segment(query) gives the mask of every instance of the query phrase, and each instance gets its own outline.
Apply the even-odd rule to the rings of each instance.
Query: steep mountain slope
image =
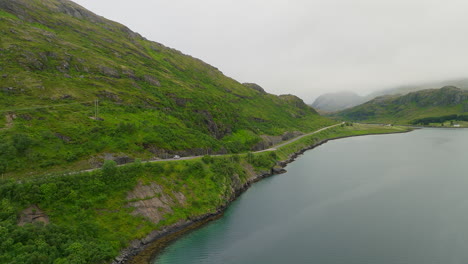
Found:
[[[390,123],[411,124],[421,123],[421,119],[428,118],[438,118],[451,115],[457,115],[451,119],[464,118],[468,111],[468,91],[451,86],[447,86],[439,89],[431,89],[414,92],[401,96],[386,96],[378,97],[361,105],[339,112],[334,116],[347,120],[366,122]],[[461,117],[456,116],[461,115]]]
[[[262,135],[280,135],[288,131],[309,131],[332,122],[321,117],[297,97],[271,95],[251,84],[243,85],[223,75],[218,69],[192,57],[158,43],[147,40],[124,26],[96,15],[68,0],[0,0],[0,114],[5,118],[0,118],[0,172],[18,176],[30,171],[47,171],[68,168],[80,169],[100,166],[104,159],[112,158],[124,162],[137,158],[148,159],[169,157],[174,154],[185,155],[248,151],[262,140]]]
[[[432,89],[440,87],[449,86],[454,86],[464,90],[468,90],[468,79],[449,79],[451,80],[436,81],[424,83],[404,85],[387,89],[380,90],[372,93],[366,96],[367,100],[370,100],[380,96],[391,95],[404,95],[409,93],[427,89]]]
[[[315,100],[311,106],[318,110],[325,112],[333,112],[338,111],[358,105],[366,101],[365,97],[360,96],[354,92],[344,91],[345,92],[330,93],[324,94],[320,96]]]

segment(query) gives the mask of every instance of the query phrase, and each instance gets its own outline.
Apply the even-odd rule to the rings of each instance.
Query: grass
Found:
[[[38,173],[60,172],[93,168],[102,163],[107,154],[143,159],[162,158],[177,154],[182,156],[206,153],[238,153],[248,151],[261,140],[261,135],[280,135],[288,131],[309,132],[334,122],[320,116],[296,97],[264,94],[247,87],[224,75],[217,69],[199,60],[178,51],[129,33],[122,25],[96,17],[102,23],[94,23],[88,19],[76,18],[54,10],[59,4],[54,0],[42,1],[19,1],[27,19],[15,19],[15,14],[4,11],[0,14],[0,31],[2,35],[0,62],[2,74],[0,78],[0,145],[0,174],[10,178],[25,178]],[[29,143],[24,150],[18,151],[12,138],[19,134]],[[99,98],[99,121],[91,119],[95,114],[94,102]],[[12,117],[11,128],[6,127],[6,119]]]
[[[383,128],[359,127],[340,127],[304,138],[277,151],[254,154],[247,152],[261,140],[262,135],[279,136],[288,131],[312,132],[335,122],[320,116],[297,97],[265,94],[247,87],[224,75],[217,69],[201,61],[134,34],[121,25],[95,16],[77,18],[58,11],[63,7],[57,0],[17,0],[13,5],[24,19],[18,19],[14,12],[0,11],[0,50],[0,116],[0,175],[0,263],[107,263],[133,240],[144,237],[151,231],[216,210],[227,203],[235,191],[257,173],[268,171],[281,159],[316,140],[335,136],[382,132]],[[127,200],[127,194],[142,184],[155,184],[161,188],[161,198],[170,201],[171,210],[167,211],[160,222],[153,222],[135,213],[135,208],[129,205],[136,199]],[[107,156],[146,160],[178,154],[182,155],[231,153],[221,157],[207,156],[199,159],[148,163],[137,162],[118,168]],[[50,218],[51,223],[47,225],[36,224],[16,225],[21,212],[32,205],[38,205]],[[93,120],[95,99],[99,99],[99,120]],[[103,169],[90,172],[69,173],[101,165]],[[186,198],[183,203],[176,199],[180,193]],[[145,201],[158,195],[140,198]]]
[[[406,95],[375,99],[363,104],[340,112],[333,116],[339,119],[370,123],[411,124],[415,124],[419,120],[426,118],[436,118],[451,115],[464,115],[468,110],[468,100],[463,98],[467,98],[468,92],[454,87],[444,87],[440,89],[432,89],[415,92]]]
[[[102,263],[110,260],[133,239],[143,238],[153,230],[165,227],[184,219],[191,219],[200,215],[215,211],[226,203],[234,194],[234,189],[239,189],[253,174],[268,171],[280,160],[286,159],[290,154],[299,150],[320,140],[345,136],[406,131],[407,128],[355,124],[351,126],[339,126],[301,139],[271,152],[226,155],[221,157],[208,156],[191,160],[177,160],[143,164],[138,162],[117,168],[112,162],[107,162],[102,170],[68,175],[54,175],[39,178],[31,177],[21,182],[11,180],[3,181],[0,185],[0,195],[2,199],[0,203],[0,229],[4,238],[0,243],[0,261],[6,263],[14,261],[25,263]],[[132,214],[134,208],[128,205],[132,202],[163,196],[177,202],[175,193],[182,193],[186,199],[184,203],[175,202],[171,204],[171,212],[166,213],[162,221],[154,223],[143,217]],[[37,205],[49,215],[52,224],[45,226],[28,224],[22,227],[16,225],[18,213],[33,204]],[[153,196],[127,200],[127,193],[139,185],[157,184],[164,193]]]

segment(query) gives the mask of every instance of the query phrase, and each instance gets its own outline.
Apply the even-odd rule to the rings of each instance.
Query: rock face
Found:
[[[177,204],[185,204],[186,197],[182,193],[174,192],[172,196],[166,194],[163,191],[162,187],[154,183],[148,185],[144,185],[140,182],[127,196],[127,200],[129,201],[128,206],[136,208],[131,214],[142,216],[148,219],[152,222],[156,224],[163,219],[164,214],[173,212],[171,207]]]
[[[152,242],[160,243],[159,248],[172,239],[165,240],[164,238],[173,236],[177,237],[190,230],[219,217],[231,202],[235,200],[238,196],[246,190],[254,183],[272,175],[287,172],[284,168],[287,164],[295,160],[298,156],[303,154],[307,150],[319,146],[329,140],[321,140],[312,145],[296,152],[290,155],[288,159],[280,162],[268,171],[255,172],[255,169],[249,164],[245,165],[248,179],[246,183],[241,184],[237,175],[232,175],[231,192],[230,197],[225,197],[226,203],[218,208],[215,212],[209,213],[187,220],[182,220],[175,224],[162,229],[163,230],[156,230],[143,239],[133,241],[129,247],[121,252],[120,256],[114,259],[113,264],[136,263],[148,263],[150,259],[149,256],[154,253],[154,248],[150,248]],[[140,197],[139,199],[144,199],[142,197],[151,197],[155,192],[160,193],[161,189],[155,184],[145,185],[139,184],[129,195],[129,197]],[[140,252],[144,253],[138,261],[130,260]],[[181,201],[185,200],[182,195],[177,200]],[[151,204],[147,204],[144,208],[151,208]],[[150,210],[143,209],[148,216]],[[149,247],[148,253],[143,251]]]
[[[144,78],[144,80],[150,84],[155,86],[160,87],[161,85],[159,81],[156,77],[148,75],[145,75]]]
[[[41,210],[35,205],[32,205],[32,206],[26,209],[20,214],[20,218],[18,222],[18,226],[23,226],[28,223],[42,223],[46,225],[50,223],[49,217]]]
[[[261,93],[266,94],[266,92],[262,87],[257,84],[253,83],[243,83],[243,85],[247,87],[255,90],[260,92]]]
[[[261,135],[261,141],[260,141],[251,148],[252,151],[257,151],[267,149],[284,141],[286,141],[295,137],[302,135],[304,133],[297,131],[294,131],[290,132],[285,132],[283,135],[279,136],[275,136]]]

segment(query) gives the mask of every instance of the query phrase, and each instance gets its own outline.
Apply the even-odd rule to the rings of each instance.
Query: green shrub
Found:
[[[105,160],[105,161],[102,167],[102,175],[105,181],[111,181],[117,174],[117,163],[113,160]]]
[[[32,139],[27,135],[23,134],[14,134],[12,138],[13,142],[13,145],[18,152],[18,153],[22,154],[31,147],[32,143],[33,143]]]
[[[213,157],[209,155],[205,155],[202,157],[202,161],[206,164],[211,164],[213,161]]]

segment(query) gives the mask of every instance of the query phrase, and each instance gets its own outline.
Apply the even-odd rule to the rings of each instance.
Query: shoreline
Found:
[[[121,251],[121,254],[112,261],[111,264],[147,264],[168,245],[180,237],[203,226],[211,221],[216,220],[223,216],[224,212],[230,205],[234,201],[253,184],[265,178],[275,175],[281,174],[286,172],[285,167],[307,151],[315,148],[332,140],[354,137],[374,135],[383,135],[405,133],[411,132],[412,130],[403,131],[383,133],[341,136],[327,139],[324,139],[290,154],[288,159],[276,163],[283,169],[270,168],[270,171],[261,173],[256,175],[245,183],[240,188],[236,189],[232,197],[226,201],[226,204],[218,208],[213,212],[204,214],[194,219],[186,220],[182,220],[175,224],[166,227],[160,230],[156,230],[152,232],[144,238],[132,241],[129,247]]]

